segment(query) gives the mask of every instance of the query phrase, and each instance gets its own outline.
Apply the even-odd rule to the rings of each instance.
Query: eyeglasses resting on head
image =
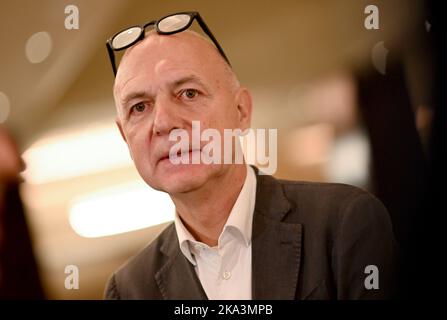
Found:
[[[138,42],[144,39],[147,28],[153,26],[156,32],[161,35],[169,35],[181,32],[189,28],[190,28],[195,18],[202,29],[212,41],[218,50],[219,52],[229,65],[231,65],[222,48],[198,12],[181,12],[179,13],[171,14],[160,19],[151,21],[142,26],[132,26],[120,31],[110,38],[106,43],[107,48],[114,74],[116,77],[117,69],[114,52],[126,49],[132,46]]]

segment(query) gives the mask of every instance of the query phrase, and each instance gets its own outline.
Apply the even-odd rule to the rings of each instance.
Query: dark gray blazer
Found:
[[[387,211],[380,201],[367,192],[351,186],[339,184],[300,182],[277,180],[270,176],[260,175],[256,168],[257,185],[252,234],[252,299],[381,299],[390,298],[393,292],[393,273],[396,251],[391,222]],[[191,263],[185,258],[180,249],[173,222],[148,246],[111,276],[105,292],[105,299],[208,299]],[[379,289],[365,289],[365,268],[368,264],[377,266],[379,273]]]

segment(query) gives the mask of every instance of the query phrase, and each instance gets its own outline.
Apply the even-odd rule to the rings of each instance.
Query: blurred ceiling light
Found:
[[[142,181],[138,181],[121,185],[92,193],[74,200],[71,205],[69,211],[69,217],[70,225],[78,235],[89,238],[108,236],[141,229],[163,223],[174,219],[175,208],[168,194],[152,189]]]
[[[23,153],[23,157],[27,165],[27,169],[23,173],[25,179],[28,183],[35,184],[41,184],[76,177],[108,170],[132,166],[133,164],[126,145],[122,139],[116,126],[97,126],[92,128],[70,133],[53,135],[39,140]]]
[[[27,40],[25,50],[26,56],[29,61],[34,64],[43,62],[47,58],[51,52],[52,48],[52,40],[50,34],[47,32],[41,31],[43,32],[38,32],[34,34]]]
[[[370,148],[368,139],[365,133],[360,130],[354,130],[336,139],[330,151],[326,172],[328,179],[332,182],[337,182],[351,184],[361,187],[367,187],[369,175],[369,170]]]

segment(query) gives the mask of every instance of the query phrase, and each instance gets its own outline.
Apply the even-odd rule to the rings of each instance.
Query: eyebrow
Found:
[[[186,83],[193,82],[201,86],[207,91],[209,91],[209,88],[198,76],[194,75],[189,75],[187,76],[181,77],[180,79],[176,80],[169,84],[168,85],[171,89],[174,88],[181,86]],[[140,90],[138,91],[135,91],[130,93],[124,97],[121,101],[121,105],[122,105],[124,110],[127,110],[129,107],[129,102],[135,99],[146,98],[150,95],[146,91]]]
[[[189,82],[193,82],[198,84],[206,89],[208,89],[208,86],[198,77],[194,75],[190,75],[181,78],[173,82],[170,86],[174,88],[182,85]]]
[[[144,91],[134,91],[136,92],[132,92],[124,97],[121,101],[121,104],[125,110],[129,108],[128,103],[133,100],[136,99],[147,97],[147,93]]]

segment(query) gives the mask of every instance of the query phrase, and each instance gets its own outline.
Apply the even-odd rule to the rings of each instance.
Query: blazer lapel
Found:
[[[173,235],[171,235],[171,241],[165,243],[160,249],[167,259],[167,260],[158,271],[155,275],[156,281],[162,295],[165,300],[206,300],[207,298],[206,294],[197,276],[193,266],[181,252],[176,234],[173,227]]]
[[[272,177],[264,175],[259,175],[256,168],[257,178],[256,202],[253,220],[252,245],[252,298],[257,300],[268,299],[279,299],[290,300],[295,298],[300,268],[301,258],[302,225],[282,222],[284,218],[291,209],[290,204],[284,194],[281,184]]]

